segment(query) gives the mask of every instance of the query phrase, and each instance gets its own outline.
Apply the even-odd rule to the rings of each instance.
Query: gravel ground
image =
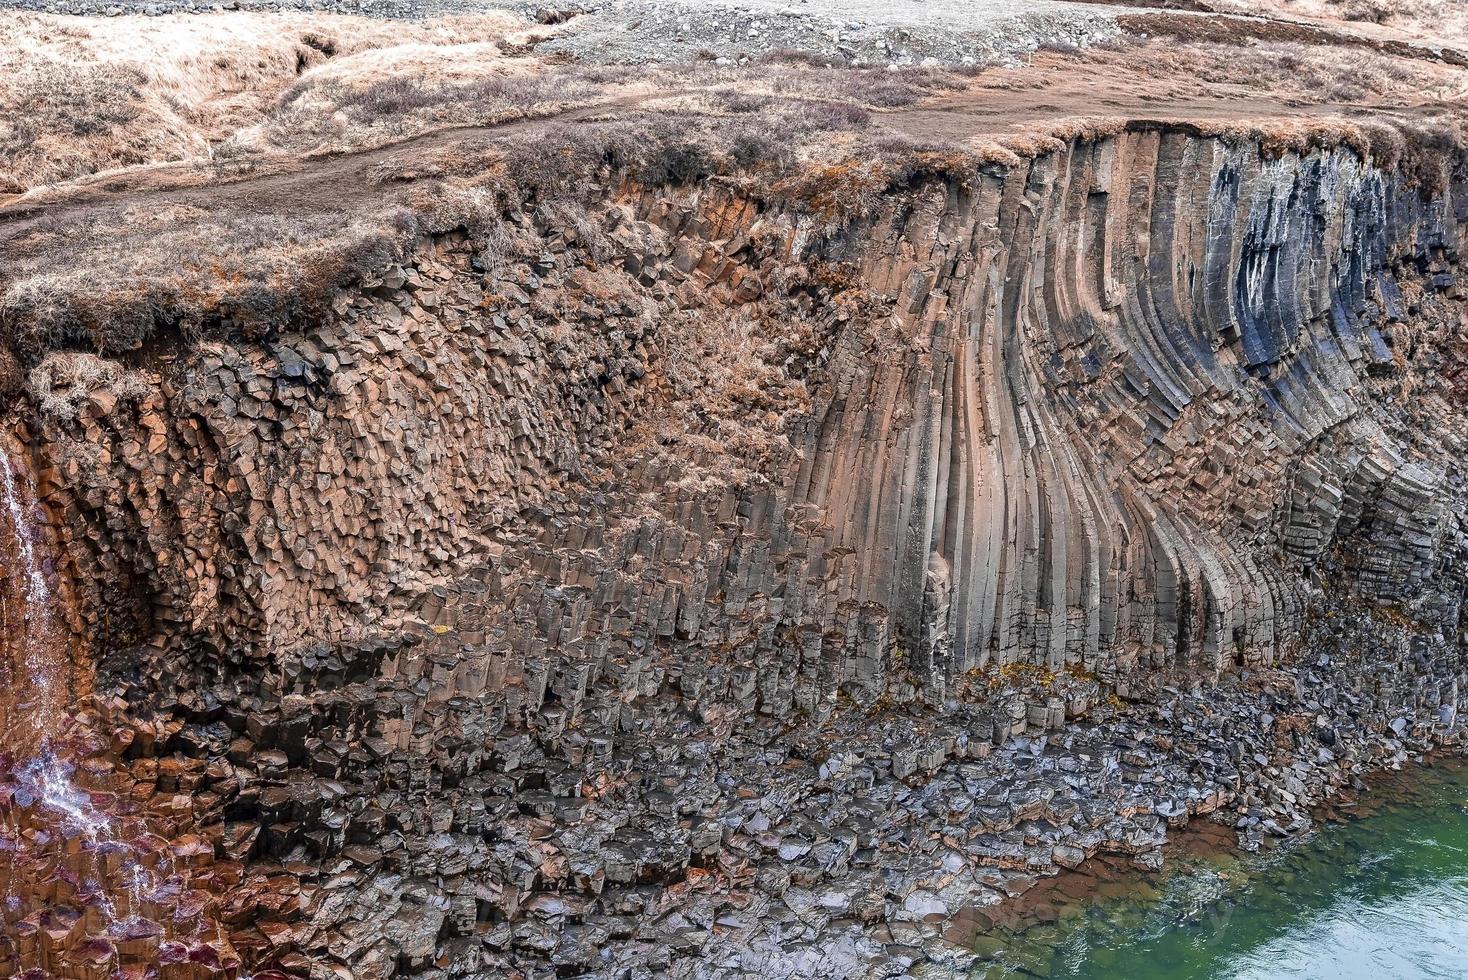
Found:
[[[0,0],[0,7],[65,14],[96,15],[202,13],[224,9],[321,11],[384,18],[416,19],[438,15],[509,9],[531,21],[557,25],[558,35],[541,46],[545,52],[562,52],[595,63],[680,62],[709,57],[729,64],[776,51],[797,51],[837,61],[873,65],[970,65],[1010,63],[1041,46],[1082,47],[1116,36],[1115,9],[1047,0],[706,0],[702,3],[667,0],[544,0],[224,0]]]
[[[506,8],[508,4],[487,3],[482,0],[0,0],[0,7],[41,13],[92,16],[146,15],[151,16],[181,13],[205,14],[226,10],[273,12],[280,11],[300,11],[345,14],[385,19],[416,20],[442,15],[470,13]]]
[[[1118,31],[1110,10],[1041,0],[934,0],[900,3],[865,0],[722,0],[702,3],[677,3],[664,0],[611,0],[569,22],[566,33],[542,46],[544,50],[568,52],[583,60],[605,62],[686,61],[700,56],[737,61],[776,50],[795,50],[837,60],[868,64],[915,64],[972,65],[1010,62],[1044,44],[1084,46],[1113,37]]]

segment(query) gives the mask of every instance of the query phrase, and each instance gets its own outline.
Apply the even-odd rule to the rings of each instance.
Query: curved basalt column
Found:
[[[1219,140],[1140,131],[1040,158],[1023,171],[930,191],[884,240],[848,243],[864,281],[895,298],[891,318],[868,337],[849,335],[838,345],[806,436],[794,500],[821,508],[834,545],[864,556],[852,586],[856,597],[891,609],[901,635],[921,644],[934,675],[950,677],[993,659],[1091,667],[1131,662],[1211,672],[1236,659],[1269,659],[1298,625],[1303,570],[1338,546],[1354,556],[1356,588],[1374,598],[1414,596],[1437,567],[1464,502],[1443,481],[1461,433],[1439,432],[1438,454],[1409,461],[1401,435],[1388,430],[1370,387],[1372,370],[1396,367],[1382,330],[1406,315],[1391,262],[1409,264],[1417,291],[1451,291],[1459,238],[1450,196],[1429,200],[1341,150],[1271,160]]]

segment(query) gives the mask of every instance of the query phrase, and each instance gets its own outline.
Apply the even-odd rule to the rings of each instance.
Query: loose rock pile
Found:
[[[431,683],[476,658],[459,635],[429,631],[395,650],[362,649],[355,664],[336,660],[295,683],[309,694],[223,689],[215,723],[194,722],[131,744],[132,770],[154,773],[160,790],[189,787],[229,815],[208,833],[227,861],[249,855],[255,878],[248,917],[229,916],[241,956],[288,969],[335,959],[359,975],[623,975],[643,968],[679,976],[888,976],[922,964],[944,976],[970,962],[954,919],[1022,895],[1040,878],[1102,853],[1127,857],[1140,868],[1157,868],[1168,831],[1204,814],[1238,828],[1246,848],[1308,828],[1308,810],[1370,773],[1441,746],[1461,747],[1465,654],[1441,637],[1425,638],[1357,606],[1319,606],[1305,640],[1309,652],[1276,669],[1248,670],[1218,686],[1147,686],[1129,704],[1105,703],[1068,722],[1064,710],[1093,687],[1082,678],[1000,671],[940,710],[839,708],[821,723],[761,717],[750,700],[704,699],[676,661],[656,665],[664,680],[632,690],[609,664],[571,701],[562,674],[501,671],[473,698]],[[1063,705],[1056,716],[1026,708],[1047,693]]]

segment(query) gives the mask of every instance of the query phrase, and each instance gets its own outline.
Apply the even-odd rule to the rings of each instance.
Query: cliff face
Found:
[[[446,596],[472,595],[473,631],[519,653],[643,638],[703,647],[746,642],[771,655],[789,629],[822,665],[821,695],[845,685],[878,694],[894,646],[937,689],[992,661],[1078,666],[1123,680],[1135,664],[1213,673],[1232,663],[1268,661],[1298,627],[1304,573],[1327,562],[1346,587],[1370,597],[1413,598],[1438,581],[1430,614],[1455,622],[1462,508],[1456,485],[1462,413],[1445,380],[1458,334],[1455,188],[1430,198],[1339,150],[1276,158],[1182,132],[1140,131],[1069,147],[1011,171],[919,186],[830,238],[815,238],[807,222],[723,192],[616,192],[573,225],[542,213],[490,244],[444,239],[339,306],[335,321],[263,343],[154,351],[155,388],[120,400],[105,387],[72,399],[78,418],[41,429],[50,495],[74,535],[72,554],[120,638],[115,587],[129,598],[132,632],[296,661],[311,645],[394,633],[407,613],[461,627]]]
[[[819,507],[833,547],[859,555],[850,591],[882,605],[938,678],[951,678],[991,657],[1112,670],[1135,661],[1211,674],[1231,663],[1270,661],[1284,638],[1298,633],[1302,571],[1338,553],[1350,587],[1372,597],[1414,597],[1443,564],[1459,564],[1461,504],[1445,484],[1445,466],[1459,454],[1460,426],[1413,426],[1395,399],[1375,391],[1373,372],[1407,375],[1421,418],[1461,421],[1461,406],[1442,402],[1441,361],[1407,362],[1411,351],[1457,323],[1449,303],[1412,318],[1423,294],[1457,293],[1452,270],[1460,238],[1451,196],[1428,203],[1342,151],[1273,160],[1211,140],[1154,131],[1131,134],[1044,157],[1024,171],[924,196],[875,247],[853,244],[865,282],[894,299],[874,350],[843,336],[803,436],[794,500]]]
[[[814,889],[840,884],[829,916],[913,924],[933,911],[916,886],[943,891],[939,911],[993,897],[1002,872],[1049,871],[1104,849],[1153,860],[1170,821],[1261,798],[1291,814],[1403,745],[1378,738],[1384,718],[1457,719],[1465,545],[1462,248],[1462,187],[1448,180],[1429,193],[1336,148],[1278,157],[1183,130],[1140,127],[1001,169],[920,181],[837,229],[725,183],[656,191],[615,183],[582,211],[542,206],[486,231],[438,238],[337,303],[330,321],[253,342],[158,340],[124,371],[85,355],[52,356],[31,380],[49,393],[30,439],[99,661],[99,687],[172,712],[181,726],[155,746],[193,766],[228,855],[317,878],[279,911],[268,945],[350,965],[355,974],[593,964],[597,948],[682,959],[710,951],[715,922],[750,975],[777,975],[789,918],[812,914]],[[1432,654],[1404,630],[1360,624],[1311,670],[1312,714],[1282,693],[1187,694],[1135,721],[1106,703],[1278,663],[1307,631],[1307,605],[1352,598],[1399,600],[1448,645]],[[1294,778],[1287,807],[1264,772],[1253,715],[1290,702],[1309,731],[1325,717],[1337,758]],[[1101,727],[1065,739],[1066,785],[1045,771],[1043,738],[1096,707]],[[858,975],[862,948],[819,975]]]

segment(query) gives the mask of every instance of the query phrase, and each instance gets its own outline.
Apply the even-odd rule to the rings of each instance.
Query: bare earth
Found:
[[[1135,36],[1158,30],[1157,40],[1134,40],[1119,48],[1075,53],[1038,52],[1017,68],[995,67],[966,79],[960,92],[939,91],[908,107],[871,107],[875,126],[913,138],[963,146],[1048,130],[1075,121],[1189,121],[1222,124],[1255,124],[1269,120],[1359,120],[1364,112],[1377,119],[1416,122],[1460,113],[1468,96],[1468,74],[1420,49],[1395,57],[1372,52],[1386,34],[1353,25],[1343,28],[1356,42],[1348,48],[1315,45],[1316,28],[1291,21],[1287,58],[1318,61],[1324,73],[1354,74],[1362,57],[1401,65],[1402,83],[1377,91],[1323,93],[1295,71],[1272,72],[1271,60],[1282,56],[1252,38],[1262,31],[1257,22],[1224,17],[1208,30],[1176,15],[1131,14],[1129,24]],[[645,117],[701,95],[730,88],[721,78],[702,85],[695,76],[680,87],[585,98],[584,105],[494,124],[444,127],[354,152],[265,153],[237,175],[187,159],[89,176],[0,198],[0,241],[24,254],[26,233],[43,221],[88,220],[121,207],[175,205],[221,212],[269,213],[340,212],[372,207],[385,194],[382,172],[393,171],[392,191],[414,182],[415,170],[434,181],[466,161],[482,160],[497,140],[539,128]],[[1009,16],[1010,5],[948,4],[964,12],[960,18],[942,4],[912,4],[913,18],[885,3],[846,11],[852,19],[993,31]],[[1178,35],[1207,37],[1204,59],[1218,64],[1201,73],[1195,53],[1175,48]],[[1090,8],[1075,4],[1035,2],[1029,6],[1052,15]],[[1212,42],[1222,36],[1248,47],[1237,54]],[[784,5],[758,0],[738,5],[747,9],[784,9]]]

